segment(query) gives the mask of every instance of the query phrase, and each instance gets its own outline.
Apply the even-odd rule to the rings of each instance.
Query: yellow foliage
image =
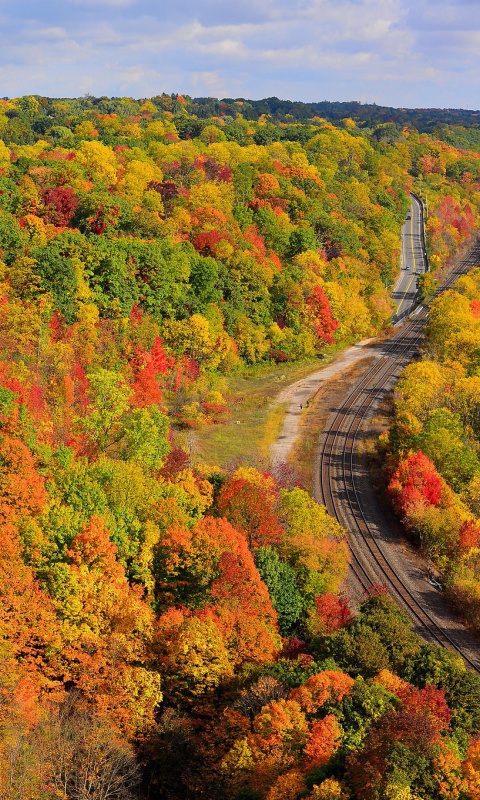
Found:
[[[445,388],[452,378],[451,372],[441,365],[433,361],[425,360],[409,364],[404,370],[396,388],[396,406],[397,414],[410,413],[421,420],[425,418],[429,412],[441,405],[441,401],[444,394]]]
[[[193,212],[200,208],[211,206],[229,216],[233,208],[234,194],[233,184],[224,183],[215,183],[209,182],[207,183],[199,184],[192,187],[189,198],[188,204]]]
[[[184,508],[192,518],[198,519],[203,516],[206,511],[212,505],[213,499],[213,486],[209,481],[202,478],[196,477],[191,469],[185,469],[177,474],[171,482],[175,487],[181,490],[176,496],[177,501],[181,508]]]
[[[225,780],[236,788],[244,783],[255,764],[255,759],[253,751],[249,744],[248,738],[245,737],[236,741],[220,763],[220,768]]]
[[[226,138],[225,133],[216,125],[207,125],[202,131],[199,138],[206,144],[212,143],[225,142]]]
[[[342,796],[342,788],[340,783],[333,778],[327,778],[318,785],[314,785],[313,790],[304,800],[341,800]]]
[[[0,140],[0,165],[4,167],[10,164],[10,157],[11,153],[8,147],[4,143],[4,142]]]
[[[151,181],[162,181],[163,174],[159,167],[149,162],[133,159],[127,163],[124,173],[119,185],[120,191],[132,198],[139,199]]]
[[[99,135],[93,122],[89,120],[86,120],[76,126],[74,130],[76,136],[86,137],[90,137],[94,135]]]
[[[248,363],[255,363],[261,360],[270,347],[263,328],[255,325],[246,317],[242,317],[237,323],[235,331],[235,340],[237,344],[239,355]]]
[[[172,609],[159,618],[157,640],[157,647],[160,663],[166,666],[175,687],[186,687],[194,695],[198,695],[217,686],[223,679],[232,677],[233,671],[222,636],[215,624],[209,619],[201,619],[197,617],[184,615],[181,610]]]
[[[165,343],[169,346],[179,355],[185,354],[194,359],[201,369],[211,369],[220,368],[223,361],[230,353],[234,354],[235,348],[233,342],[224,330],[216,330],[202,314],[194,314],[187,320],[167,320],[164,325],[163,336]]]
[[[388,670],[384,669],[375,677],[374,682],[382,686],[389,692],[393,694],[396,694],[400,688],[406,687],[408,684],[396,675]]]
[[[294,769],[279,776],[266,795],[265,800],[297,800],[306,789],[306,785],[304,776],[300,770]]]
[[[274,495],[275,493],[275,481],[271,475],[259,472],[258,470],[253,467],[239,467],[233,474],[232,479],[241,479],[245,480],[251,484],[267,491]]]
[[[116,158],[111,148],[98,141],[83,141],[77,152],[77,162],[87,170],[93,173],[98,181],[104,185],[114,184],[116,181]]]
[[[305,273],[306,278],[313,284],[318,283],[318,278],[323,278],[326,270],[326,258],[317,250],[305,250],[295,256],[293,260]]]

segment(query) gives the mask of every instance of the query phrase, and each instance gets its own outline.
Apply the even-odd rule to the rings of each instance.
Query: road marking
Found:
[[[413,262],[413,274],[411,279],[407,287],[397,308],[397,315],[400,311],[402,305],[405,300],[407,294],[413,281],[415,280],[416,276],[415,274],[416,268],[413,239],[413,201],[411,207],[411,243]]]
[[[411,243],[413,262],[413,270],[415,274],[416,269],[415,254],[414,254],[413,233],[413,204],[412,204],[411,225]]]
[[[407,294],[413,281],[414,281],[416,276],[414,275],[413,275],[406,289],[401,301],[397,308],[397,313],[399,313],[402,305],[405,300]]]

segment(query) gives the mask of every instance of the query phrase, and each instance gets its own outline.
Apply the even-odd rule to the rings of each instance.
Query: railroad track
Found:
[[[424,326],[428,316],[428,308],[420,308],[416,316],[384,346],[383,351],[367,372],[353,387],[339,408],[332,413],[319,440],[314,479],[316,500],[324,503],[327,509],[348,531],[352,557],[351,570],[361,589],[368,590],[372,585],[384,584],[392,598],[406,611],[418,633],[426,640],[459,652],[468,667],[480,673],[480,659],[477,646],[462,625],[449,623],[448,630],[427,596],[430,592],[419,592],[418,585],[411,585],[398,559],[392,552],[370,507],[365,505],[365,493],[361,486],[366,477],[359,452],[359,442],[366,420],[371,417],[381,400],[394,386],[402,370],[415,356],[424,337]],[[480,241],[451,272],[437,291],[435,296],[451,287],[458,278],[480,263]]]

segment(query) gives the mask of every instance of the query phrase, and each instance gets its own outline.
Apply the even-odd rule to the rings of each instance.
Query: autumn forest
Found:
[[[400,267],[400,231],[414,191],[427,199],[426,240],[430,269],[420,280],[421,300],[431,300],[443,266],[480,228],[480,128],[475,115],[408,114],[359,104],[287,104],[161,94],[150,99],[112,98],[51,99],[35,95],[0,102],[0,800],[477,800],[480,796],[480,680],[456,654],[424,642],[381,586],[372,586],[357,609],[344,592],[350,554],[345,530],[316,503],[289,463],[276,470],[243,464],[204,463],[186,443],[190,434],[224,424],[229,415],[229,381],[238,376],[294,364],[319,363],[327,348],[391,334],[392,292]],[[393,394],[391,425],[378,440],[375,457],[383,476],[383,490],[410,539],[435,565],[451,604],[475,633],[480,631],[480,271],[475,270],[433,301],[421,357],[406,368]]]

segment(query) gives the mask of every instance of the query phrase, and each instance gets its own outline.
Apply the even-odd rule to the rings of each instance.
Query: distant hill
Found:
[[[458,125],[466,127],[478,127],[480,123],[480,110],[423,108],[415,109],[387,107],[374,104],[363,104],[357,101],[345,102],[334,102],[326,101],[307,103],[285,100],[274,97],[257,100],[250,100],[243,98],[224,98],[220,100],[209,97],[192,98],[190,110],[201,118],[209,117],[218,114],[238,111],[238,104],[242,104],[241,108],[244,119],[257,120],[262,114],[269,115],[278,122],[302,122],[316,116],[335,122],[347,117],[354,119],[360,126],[373,127],[383,123],[392,123],[414,127],[421,132],[430,132],[439,126],[448,125]]]

